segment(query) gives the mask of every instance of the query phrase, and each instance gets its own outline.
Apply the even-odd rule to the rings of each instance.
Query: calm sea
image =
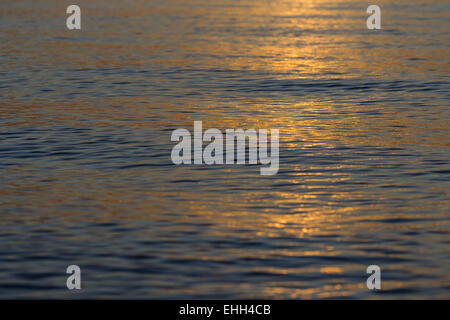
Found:
[[[66,27],[66,3],[54,0],[1,1],[0,7],[0,298],[339,298],[450,298],[450,94],[450,3],[446,1],[376,1],[382,11],[382,30],[367,30],[367,1],[232,0],[76,1],[82,12],[82,31],[69,31]],[[275,176],[260,176],[260,166],[174,166],[171,160],[171,132],[179,127],[191,130],[196,120],[203,121],[203,128],[276,128],[280,130],[280,170]],[[381,267],[382,290],[376,294],[366,288],[366,267],[373,264]],[[82,271],[82,291],[66,290],[67,265],[78,264]]]

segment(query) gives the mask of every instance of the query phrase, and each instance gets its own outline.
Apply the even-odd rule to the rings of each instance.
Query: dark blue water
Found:
[[[82,31],[70,31],[65,28],[66,5],[56,0],[4,2],[0,3],[0,283],[0,298],[396,298],[450,298],[450,232],[449,47],[450,7],[448,1],[377,1],[382,10],[382,30],[366,30],[366,3],[355,1],[202,1],[77,1],[82,10]],[[260,166],[174,166],[171,160],[171,132],[179,127],[192,130],[193,122],[202,120],[204,128],[280,129],[280,170],[276,176],[260,176]],[[366,288],[366,267],[372,264],[381,266],[382,290],[376,294]],[[78,264],[82,271],[82,291],[66,290],[66,266]]]

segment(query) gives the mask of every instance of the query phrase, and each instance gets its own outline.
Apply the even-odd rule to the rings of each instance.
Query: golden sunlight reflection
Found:
[[[80,1],[89,16],[82,32],[75,34],[59,26],[65,5],[55,0],[35,2],[26,0],[1,5],[2,26],[1,43],[2,71],[0,111],[1,218],[9,270],[4,272],[20,289],[27,280],[14,270],[35,262],[32,249],[39,248],[43,275],[52,274],[63,258],[81,256],[82,262],[101,269],[111,261],[118,267],[113,280],[107,275],[92,280],[98,291],[86,293],[87,297],[117,298],[117,291],[131,299],[137,287],[153,298],[324,298],[380,298],[368,290],[364,281],[368,264],[379,263],[388,274],[381,298],[448,298],[450,275],[448,268],[449,216],[449,136],[448,79],[449,71],[448,2],[404,1],[398,4],[383,0],[383,29],[374,34],[365,28],[365,5],[353,0],[206,1],[200,0],[144,1]],[[171,133],[178,128],[193,129],[193,122],[201,120],[207,128],[280,129],[280,171],[269,177],[259,175],[261,165],[175,165],[171,160]],[[41,291],[18,291],[17,297],[41,296]],[[36,289],[48,280],[36,275]],[[43,16],[42,26],[36,27],[35,16]]]

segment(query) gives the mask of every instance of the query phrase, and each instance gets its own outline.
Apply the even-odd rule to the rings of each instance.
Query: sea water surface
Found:
[[[82,31],[69,31],[66,27],[66,3],[54,0],[1,1],[0,7],[0,298],[267,298],[286,299],[345,298],[369,299],[392,298],[450,298],[450,164],[449,57],[450,3],[445,0],[376,1],[382,11],[382,30],[367,30],[367,1],[231,0],[77,1],[82,13]],[[260,166],[175,166],[171,160],[171,132],[178,128],[193,129],[193,122],[202,120],[204,128],[280,129],[280,170],[276,176],[260,176]],[[382,290],[374,293],[366,288],[366,268],[373,264],[381,267]],[[67,265],[79,265],[82,271],[82,291],[66,290]]]

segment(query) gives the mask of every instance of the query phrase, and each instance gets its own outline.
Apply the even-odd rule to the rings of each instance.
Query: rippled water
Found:
[[[70,31],[65,28],[66,4],[55,0],[0,2],[0,298],[426,298],[450,298],[449,214],[450,210],[449,59],[450,6],[448,1],[377,1],[382,10],[382,31],[366,30],[366,2],[276,0],[76,1],[82,11],[82,31]],[[171,132],[179,127],[192,130],[193,120],[203,120],[203,128],[278,128],[280,132],[280,172],[274,176],[260,176],[258,166],[174,166],[171,161]],[[376,294],[366,289],[366,267],[374,263],[382,267],[382,291]],[[74,263],[82,268],[82,291],[66,290],[66,267]]]

